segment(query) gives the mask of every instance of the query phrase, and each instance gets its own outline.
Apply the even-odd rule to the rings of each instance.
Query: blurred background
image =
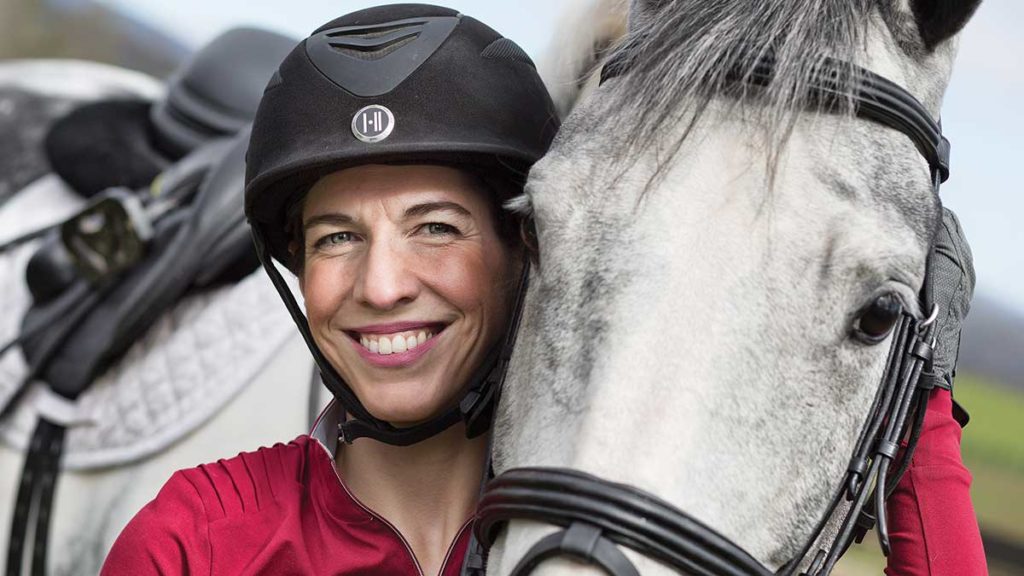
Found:
[[[972,415],[963,437],[964,458],[974,477],[973,496],[981,524],[992,575],[1024,574],[1024,288],[1024,195],[1018,169],[1024,155],[1024,65],[1019,57],[1024,50],[1024,3],[1007,0],[986,0],[962,35],[960,54],[943,110],[943,129],[953,144],[952,177],[943,188],[943,202],[958,213],[973,247],[978,280],[974,303],[963,337],[956,396]],[[384,2],[311,0],[299,2],[236,0],[0,0],[0,59],[50,57],[96,60],[138,70],[159,77],[165,76],[192,51],[228,28],[245,25],[267,28],[302,38],[325,21],[347,12]],[[536,60],[541,58],[557,31],[554,24],[562,10],[559,0],[435,1],[474,15],[522,45]],[[880,573],[884,564],[878,551],[869,545],[854,548],[839,572],[848,576]]]

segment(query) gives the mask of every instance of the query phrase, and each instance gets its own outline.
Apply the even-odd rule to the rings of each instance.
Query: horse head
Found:
[[[933,235],[941,214],[935,171],[903,131],[858,117],[858,92],[867,82],[864,71],[886,78],[916,98],[926,115],[936,119],[955,55],[957,34],[979,2],[834,0],[633,0],[626,36],[605,66],[606,81],[573,109],[547,156],[532,169],[525,195],[510,204],[534,222],[539,250],[495,427],[494,472],[527,466],[573,469],[656,496],[743,550],[767,572],[795,570],[838,493],[878,392],[904,317],[923,324],[930,311],[919,302]],[[557,527],[528,517],[511,521],[491,550],[490,573],[508,574],[530,548]],[[561,557],[540,563],[536,573],[597,573],[591,568]],[[667,567],[627,546],[619,546],[642,574],[670,573]],[[824,106],[817,83],[829,69],[830,105]],[[833,522],[821,542],[838,529]]]

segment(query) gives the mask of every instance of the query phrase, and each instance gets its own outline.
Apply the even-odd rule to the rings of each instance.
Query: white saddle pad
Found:
[[[155,99],[164,93],[164,86],[154,78],[142,73],[101,63],[81,60],[37,59],[16,60],[0,61],[0,84],[32,91],[37,93],[71,99],[90,100],[119,95]]]
[[[141,459],[170,446],[201,425],[239,393],[295,333],[294,325],[270,282],[260,269],[238,283],[186,298],[159,319],[140,340],[130,348],[120,362],[103,374],[74,404],[61,403],[40,383],[34,383],[11,418],[0,424],[0,440],[20,450],[26,447],[38,413],[59,411],[63,419],[70,422],[62,465],[67,469],[86,469],[116,465]],[[83,204],[58,178],[49,175],[22,191],[0,209],[0,242],[48,223],[61,221]],[[24,280],[25,266],[37,245],[36,241],[0,255],[0,345],[17,336],[21,319],[32,301]],[[6,402],[24,377],[27,368],[19,350],[11,350],[0,361],[0,405]]]

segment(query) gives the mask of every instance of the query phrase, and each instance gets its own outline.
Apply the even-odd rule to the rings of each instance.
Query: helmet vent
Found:
[[[382,37],[398,31],[416,31],[422,27],[426,22],[421,20],[417,21],[406,20],[399,23],[360,27],[353,27],[337,28],[327,32],[326,35],[329,38],[350,38],[369,39]]]
[[[306,52],[314,66],[326,77],[340,87],[359,97],[373,97],[382,95],[394,90],[437,51],[459,23],[460,18],[455,16],[421,17],[381,23],[326,28],[307,39],[305,43]]]
[[[326,35],[328,39],[327,43],[334,50],[348,56],[362,60],[378,60],[398,50],[417,39],[422,31],[424,22],[408,22],[403,24],[374,28],[352,28],[331,32]]]
[[[360,46],[356,47],[349,45],[331,42],[329,45],[336,51],[351,57],[363,60],[377,60],[383,58],[410,43],[416,39],[417,33],[374,47]]]
[[[534,63],[526,52],[518,45],[513,41],[507,38],[500,38],[489,45],[480,53],[483,58],[514,61],[535,67]]]

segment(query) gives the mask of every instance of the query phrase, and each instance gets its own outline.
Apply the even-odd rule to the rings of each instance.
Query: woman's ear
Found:
[[[520,237],[526,249],[527,256],[532,263],[539,266],[539,260],[540,256],[539,249],[539,243],[536,230],[535,223],[532,218],[523,218],[520,222]]]
[[[288,243],[289,260],[290,264],[289,269],[297,276],[300,291],[304,297],[304,256],[302,248],[298,241],[293,240]]]
[[[982,0],[911,0],[910,6],[922,40],[926,48],[930,50],[942,42],[957,34],[972,16]]]

